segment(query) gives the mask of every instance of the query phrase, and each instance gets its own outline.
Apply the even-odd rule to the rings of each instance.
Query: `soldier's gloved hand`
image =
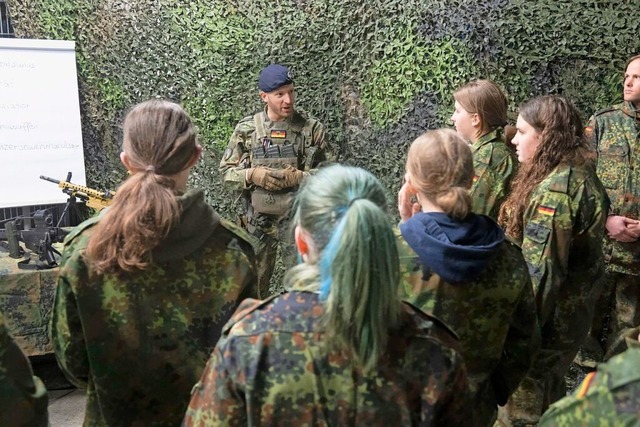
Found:
[[[245,178],[248,184],[254,184],[263,188],[269,191],[278,191],[287,188],[282,171],[263,167],[254,167],[246,170]]]
[[[288,165],[280,171],[283,173],[285,183],[286,183],[284,188],[288,188],[296,186],[300,184],[305,176],[305,173],[302,171],[297,169],[290,165]]]

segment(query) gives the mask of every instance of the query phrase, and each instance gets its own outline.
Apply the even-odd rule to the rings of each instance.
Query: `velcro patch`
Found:
[[[270,133],[270,137],[273,138],[278,138],[282,139],[286,138],[286,131],[284,130],[271,130]]]

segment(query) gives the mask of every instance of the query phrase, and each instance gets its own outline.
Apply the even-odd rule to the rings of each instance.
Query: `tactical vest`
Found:
[[[252,166],[262,166],[274,169],[283,169],[289,166],[299,169],[307,170],[311,168],[312,155],[316,147],[307,147],[312,140],[311,129],[313,122],[308,121],[296,113],[293,119],[285,129],[272,129],[269,133],[265,128],[264,113],[260,112],[254,115],[255,130],[250,151],[250,161]],[[265,214],[281,216],[287,212],[292,204],[295,188],[288,188],[281,191],[269,191],[257,186],[251,193],[251,203],[255,212]]]

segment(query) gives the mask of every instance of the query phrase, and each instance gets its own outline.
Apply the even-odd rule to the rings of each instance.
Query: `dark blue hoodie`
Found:
[[[490,216],[470,214],[463,220],[456,220],[444,213],[434,212],[427,213],[419,212],[406,222],[400,225],[402,236],[419,257],[426,279],[431,271],[437,274],[444,280],[451,283],[467,282],[476,279],[486,268],[495,255],[500,245],[504,240],[504,232]]]

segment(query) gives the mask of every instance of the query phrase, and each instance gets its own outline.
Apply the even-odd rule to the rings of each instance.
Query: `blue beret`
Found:
[[[266,92],[271,92],[287,84],[293,83],[291,72],[287,67],[279,64],[271,64],[264,68],[260,73],[258,81],[258,86],[261,91]]]

